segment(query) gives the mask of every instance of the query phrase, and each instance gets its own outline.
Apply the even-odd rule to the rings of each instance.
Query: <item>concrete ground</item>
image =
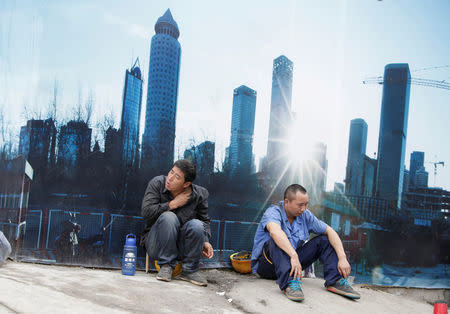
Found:
[[[199,287],[177,279],[169,283],[157,281],[154,273],[137,272],[135,276],[123,276],[119,270],[107,270],[13,262],[9,261],[0,268],[0,313],[187,313],[341,313],[433,313],[433,301],[448,298],[448,290],[423,290],[410,293],[406,289],[396,290],[392,293],[360,285],[354,285],[355,289],[361,293],[362,297],[359,301],[350,300],[326,291],[321,279],[305,278],[303,288],[305,295],[305,301],[301,303],[292,302],[282,295],[274,281],[259,279],[252,275],[241,275],[229,270],[202,270],[208,279],[208,287]]]

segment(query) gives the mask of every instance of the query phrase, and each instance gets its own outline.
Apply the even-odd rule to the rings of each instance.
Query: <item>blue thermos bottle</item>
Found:
[[[125,275],[131,276],[135,275],[136,265],[137,252],[136,241],[136,236],[133,234],[127,234],[123,252],[122,265],[122,274]]]

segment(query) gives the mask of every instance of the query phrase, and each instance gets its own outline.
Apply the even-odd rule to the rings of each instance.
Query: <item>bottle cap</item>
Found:
[[[129,234],[126,236],[126,240],[125,245],[130,246],[136,246],[136,236],[133,234]]]

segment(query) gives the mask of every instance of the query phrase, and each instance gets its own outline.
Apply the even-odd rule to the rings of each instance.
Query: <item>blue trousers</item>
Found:
[[[200,220],[196,219],[189,220],[182,227],[177,217],[173,212],[167,211],[160,215],[156,222],[151,228],[147,237],[145,245],[148,254],[150,258],[157,260],[159,265],[168,264],[174,268],[180,259],[182,262],[182,267],[185,272],[196,272],[199,268],[199,262],[202,256],[202,250],[205,239],[205,232],[203,224]]]
[[[324,269],[325,287],[329,286],[333,284],[342,277],[337,268],[338,260],[337,255],[334,249],[331,245],[326,235],[320,235],[305,243],[301,242],[296,250],[303,270],[319,259],[323,265]],[[262,255],[258,258],[258,265],[257,272],[262,278],[269,279],[276,279],[281,290],[285,290],[288,285],[289,280],[294,279],[289,276],[291,269],[290,256],[278,247],[272,238],[264,244]]]

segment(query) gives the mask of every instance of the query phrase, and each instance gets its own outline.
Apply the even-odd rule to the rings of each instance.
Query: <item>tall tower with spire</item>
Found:
[[[267,153],[265,163],[268,176],[279,174],[289,161],[287,155],[289,151],[288,146],[289,134],[292,124],[291,100],[292,96],[293,66],[293,62],[283,55],[273,60],[272,91],[270,113],[269,131],[268,138]]]
[[[178,38],[180,34],[177,24],[173,18],[169,8],[157,21],[155,25],[155,34],[151,40],[147,96],[145,126],[142,142],[142,148],[141,167],[146,171],[153,173],[160,173],[168,171],[173,162],[176,121],[177,103],[179,83],[181,48]]]

